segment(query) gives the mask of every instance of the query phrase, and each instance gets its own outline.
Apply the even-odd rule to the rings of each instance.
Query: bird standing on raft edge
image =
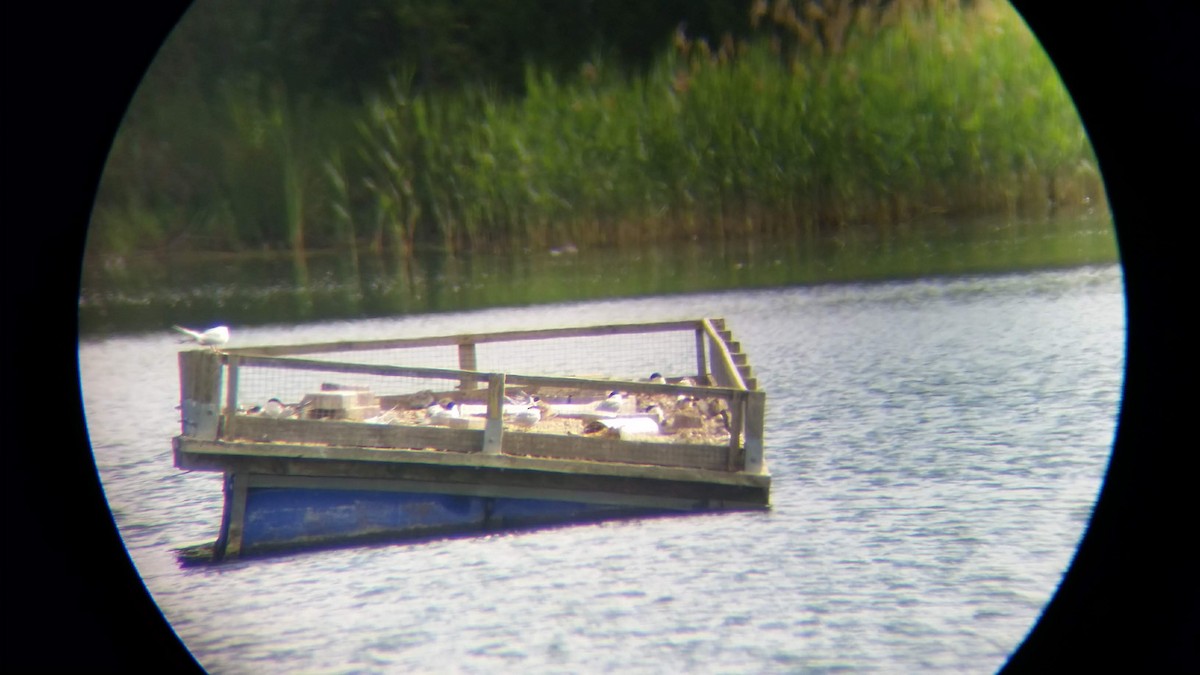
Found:
[[[229,328],[226,326],[217,326],[202,332],[175,325],[173,329],[191,338],[180,342],[186,342],[193,341],[203,346],[207,346],[215,351],[217,346],[226,344],[230,338]]]

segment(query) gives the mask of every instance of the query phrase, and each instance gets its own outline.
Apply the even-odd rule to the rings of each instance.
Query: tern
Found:
[[[454,401],[448,401],[444,403],[433,403],[428,406],[427,413],[431,421],[438,422],[461,417],[461,411]]]
[[[647,380],[652,383],[662,384],[666,384],[667,382],[663,375],[658,372],[653,372]]]
[[[653,416],[658,424],[660,425],[664,422],[665,414],[662,407],[659,404],[655,403],[643,408],[642,412]]]
[[[274,418],[287,418],[296,416],[299,412],[300,406],[296,405],[291,405],[284,403],[279,398],[272,398],[261,408],[260,413],[264,416]]]
[[[173,329],[187,336],[191,339],[183,342],[193,341],[201,345],[209,347],[215,351],[216,346],[226,344],[229,340],[230,334],[227,326],[220,326],[214,327],[202,332],[175,325]]]
[[[538,410],[541,417],[547,419],[556,417],[557,413],[554,408],[554,407],[544,401],[538,396],[535,395],[531,397],[531,405]]]
[[[624,398],[620,392],[615,390],[610,393],[606,399],[597,404],[597,410],[614,412],[619,411],[622,405]]]
[[[651,417],[637,416],[639,417],[622,417],[598,419],[592,421],[585,425],[583,431],[584,435],[598,434],[625,439],[640,436],[652,436],[661,433],[659,420]]]
[[[533,426],[541,420],[541,410],[535,405],[531,405],[526,409],[519,412],[513,416],[512,421],[515,425],[528,428]]]

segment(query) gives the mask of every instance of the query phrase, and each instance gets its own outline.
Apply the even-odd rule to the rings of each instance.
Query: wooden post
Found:
[[[728,402],[730,418],[729,428],[730,432],[730,444],[727,468],[731,471],[738,471],[738,458],[742,448],[742,434],[745,421],[745,409],[746,397],[743,392],[739,392]]]
[[[728,378],[724,376],[720,360],[720,351],[716,344],[714,339],[710,336],[706,336],[706,341],[708,345],[709,370],[712,374],[713,382],[716,386],[729,386]]]
[[[505,384],[505,376],[502,372],[489,375],[489,384],[487,404],[487,415],[485,425],[482,451],[485,454],[497,455],[502,453],[503,424],[503,412]]]
[[[738,371],[741,377],[743,382],[748,390],[753,390],[757,389],[757,380],[754,376],[751,366],[747,365],[745,366],[738,367]]]
[[[472,342],[465,342],[458,345],[458,353],[459,369],[467,371],[476,371],[478,368],[477,364],[476,345]],[[469,377],[463,377],[460,381],[459,388],[462,390],[468,390],[475,389],[477,382],[475,378]]]
[[[695,330],[696,342],[697,376],[697,382],[701,383],[705,381],[708,371],[707,367],[706,346],[705,333],[702,325]]]
[[[226,394],[226,403],[224,413],[224,428],[221,432],[226,435],[232,435],[232,430],[237,413],[239,377],[239,362],[241,357],[234,355],[228,355],[228,372]]]
[[[214,549],[213,557],[215,561],[239,558],[242,547],[248,485],[248,474],[230,471],[225,474],[224,494],[225,498],[222,527]]]
[[[763,451],[764,441],[765,393],[760,391],[752,391],[748,393],[746,404],[744,443],[745,451],[744,472],[754,474],[761,474],[764,469]]]
[[[181,391],[181,434],[187,436],[208,440],[214,440],[218,437],[221,378],[221,356],[210,350],[189,350],[180,352],[178,358],[180,371]]]
[[[710,338],[709,350],[710,366],[710,370],[713,375],[714,381],[717,386],[728,387],[736,386],[732,372],[725,360],[723,356],[725,352],[720,344],[714,339]]]
[[[709,359],[714,381],[717,386],[732,387],[742,389],[746,388],[734,362],[734,358],[727,346],[731,339],[723,336],[729,332],[725,330],[717,330],[714,326],[715,321],[704,320],[703,324],[709,343]]]

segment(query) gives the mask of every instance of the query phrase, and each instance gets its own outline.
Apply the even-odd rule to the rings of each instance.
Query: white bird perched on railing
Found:
[[[215,351],[216,346],[225,344],[229,341],[230,335],[228,327],[224,326],[217,326],[202,332],[193,330],[176,325],[173,329],[191,338],[182,342],[193,341],[201,345],[209,347]]]

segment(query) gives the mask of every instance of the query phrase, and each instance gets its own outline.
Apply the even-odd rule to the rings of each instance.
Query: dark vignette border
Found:
[[[86,221],[110,141],[143,71],[188,3],[165,0],[142,5],[96,4],[55,10],[52,5],[5,6],[3,25],[5,101],[0,111],[4,133],[4,300],[3,343],[7,429],[1,441],[6,502],[2,582],[5,627],[0,669],[10,672],[199,672],[199,667],[163,619],[132,566],[109,514],[89,450],[78,387],[76,304]],[[1192,177],[1200,118],[1191,106],[1199,80],[1188,33],[1200,25],[1194,5],[1180,1],[1072,4],[1017,0],[1015,4],[1053,59],[1078,106],[1098,155],[1115,217],[1125,277],[1129,327],[1127,375],[1114,454],[1096,512],[1070,571],[1039,622],[1006,667],[1006,672],[1039,672],[1128,663],[1142,672],[1192,672],[1199,665],[1200,603],[1185,547],[1193,537],[1195,509],[1186,506],[1194,444],[1183,425],[1184,318],[1196,301],[1184,294],[1195,286],[1183,277],[1180,239],[1195,223]]]

